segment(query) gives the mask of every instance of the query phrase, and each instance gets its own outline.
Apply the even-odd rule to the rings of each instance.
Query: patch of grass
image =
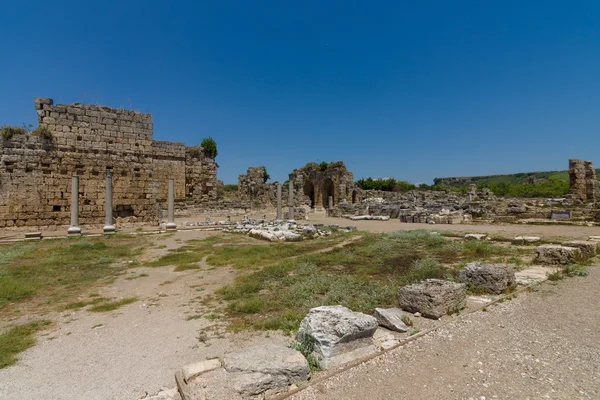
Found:
[[[51,322],[46,320],[42,320],[26,324],[13,326],[4,332],[0,334],[0,369],[15,364],[18,359],[18,354],[35,345],[36,340],[35,337],[36,332],[48,328]]]
[[[138,297],[132,297],[130,298],[126,298],[116,301],[102,303],[90,308],[89,311],[94,312],[106,312],[115,310],[121,307],[138,301]]]
[[[409,330],[409,336],[412,336],[419,333],[420,331],[420,329],[416,328]]]
[[[403,316],[402,314],[401,321],[407,326],[413,326],[413,322],[411,318],[408,315],[404,314]]]
[[[36,242],[22,242],[0,246],[0,309],[9,302],[18,303],[26,300],[32,305],[60,304],[64,301],[80,295],[98,282],[108,283],[132,265],[115,264],[115,261],[128,260],[140,254],[146,242],[144,238],[116,235],[111,237],[93,238],[70,238]]]
[[[199,265],[195,264],[183,264],[175,267],[173,271],[176,272],[180,272],[190,270],[196,270],[201,268]]]
[[[89,301],[82,301],[74,302],[66,304],[64,308],[67,310],[72,309],[79,309],[85,307],[89,305],[93,305],[112,300],[109,298],[103,297],[99,297]]]

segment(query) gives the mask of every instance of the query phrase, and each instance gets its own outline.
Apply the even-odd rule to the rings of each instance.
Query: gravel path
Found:
[[[600,309],[597,305],[600,291],[600,266],[589,267],[589,277],[569,278],[556,284],[549,282],[543,284],[537,292],[520,295],[514,300],[493,306],[486,312],[476,312],[443,327],[433,333],[375,359],[314,385],[292,397],[293,400],[326,399],[393,399],[400,398],[433,399],[600,399]]]

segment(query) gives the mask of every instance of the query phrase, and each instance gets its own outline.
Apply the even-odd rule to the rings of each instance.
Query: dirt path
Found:
[[[521,295],[517,299],[490,307],[489,312],[477,312],[444,327],[432,334],[307,389],[291,398],[295,400],[322,399],[387,399],[394,398],[441,399],[600,399],[600,309],[596,306],[600,285],[600,266],[589,267],[590,275],[561,281],[556,285],[551,282],[543,284],[538,292]]]

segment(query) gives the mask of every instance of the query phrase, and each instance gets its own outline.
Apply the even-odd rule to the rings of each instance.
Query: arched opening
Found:
[[[355,189],[352,193],[352,204],[356,204],[357,203],[359,199],[358,198],[358,193]]]
[[[323,181],[322,186],[321,195],[322,193],[322,205],[324,208],[328,208],[328,200],[330,196],[333,198],[333,203],[335,206],[336,200],[336,199],[334,195],[334,185],[333,181],[329,178],[328,178]]]
[[[315,205],[315,190],[314,185],[311,181],[307,180],[304,183],[303,190],[304,194],[310,198],[310,206],[312,209]]]

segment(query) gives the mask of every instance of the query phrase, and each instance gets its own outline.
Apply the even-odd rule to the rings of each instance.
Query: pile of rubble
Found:
[[[337,225],[333,225],[326,227],[321,224],[309,225],[301,224],[297,224],[295,220],[282,221],[278,220],[271,221],[261,220],[250,220],[248,219],[226,227],[222,230],[225,232],[247,234],[253,237],[273,241],[299,241],[309,239],[313,239],[330,235],[334,232],[350,232],[357,228],[349,226],[341,228]]]

